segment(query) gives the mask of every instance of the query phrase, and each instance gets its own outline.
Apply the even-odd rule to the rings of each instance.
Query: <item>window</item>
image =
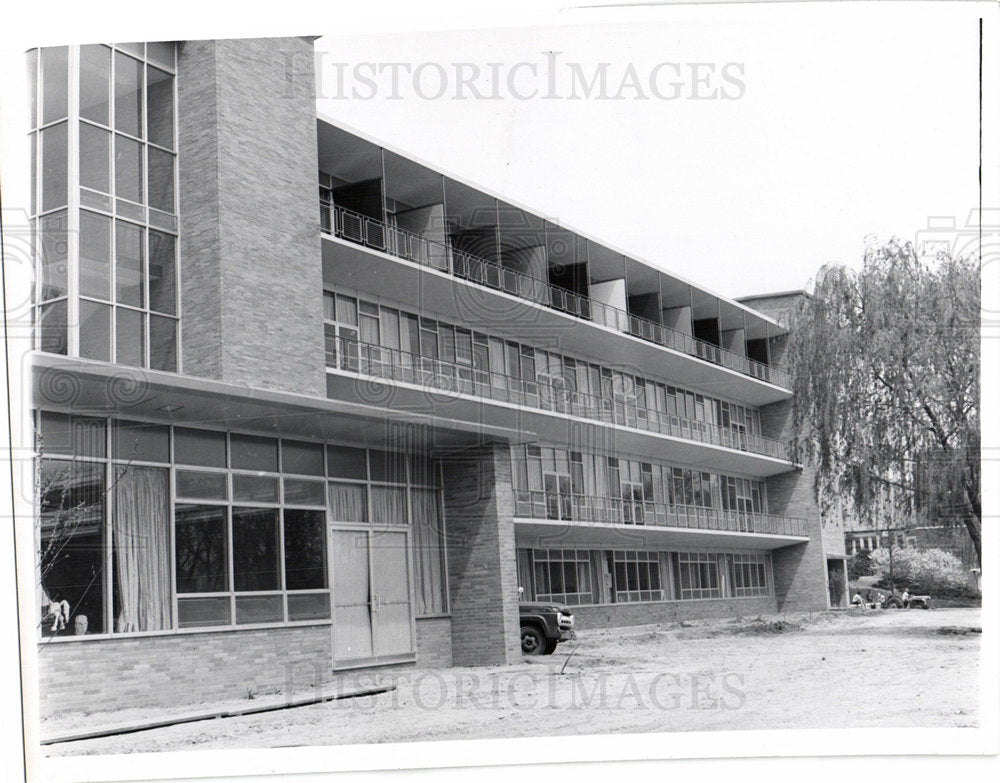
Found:
[[[105,464],[43,459],[39,468],[40,506],[40,572],[43,602],[41,624],[43,635],[70,635],[74,633],[74,623],[87,623],[90,633],[101,633],[104,629],[107,606],[107,591],[105,568]],[[53,604],[59,607],[58,612],[48,611]]]
[[[42,196],[32,207],[41,234],[56,240],[58,216],[65,230],[66,207],[80,216],[78,236],[63,238],[56,262],[51,242],[40,242],[38,301],[38,348],[48,352],[68,354],[75,333],[80,357],[172,372],[178,369],[177,261],[176,157],[174,139],[174,44],[140,44],[116,46],[94,45],[40,49],[34,103],[42,108],[37,132],[31,138],[33,189]],[[79,320],[66,324],[67,303],[53,304],[48,301],[66,295],[65,279],[79,279]],[[69,193],[70,166],[75,166],[80,188]],[[69,150],[69,127],[78,131],[79,149]],[[68,73],[79,74],[78,89],[68,90]],[[67,240],[76,243],[77,253],[67,253]],[[147,56],[156,60],[156,67],[146,61]],[[62,265],[57,273],[52,262]]]
[[[662,588],[659,557],[656,552],[636,551],[614,551],[613,556],[613,573],[615,597],[618,602],[631,602],[664,600],[664,593]]]
[[[730,590],[732,597],[762,596],[770,594],[770,582],[768,576],[770,569],[770,560],[767,554],[732,554],[727,556],[729,567],[729,574]]]
[[[591,561],[589,550],[561,549],[540,549],[533,552],[534,581],[535,600],[540,601],[552,601],[571,605],[588,604],[593,602]]]
[[[440,491],[414,488],[410,492],[413,524],[414,571],[416,595],[416,615],[421,616],[441,614],[447,611],[447,581],[445,569],[445,546]]]
[[[679,595],[682,600],[691,599],[716,598],[722,597],[719,569],[719,555],[712,553],[678,553]]]

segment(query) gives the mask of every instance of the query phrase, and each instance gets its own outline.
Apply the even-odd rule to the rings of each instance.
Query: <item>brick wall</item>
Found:
[[[782,548],[772,551],[772,560],[775,588],[779,611],[810,611],[828,608],[829,602],[822,524],[814,490],[815,471],[809,466],[770,477],[766,481],[766,492],[769,512],[773,514],[806,519],[809,524],[809,542]],[[787,440],[791,439],[791,401],[783,401],[762,407],[760,411],[762,431],[766,436]]]
[[[322,274],[317,185],[318,163],[313,79],[302,68],[312,63],[312,42],[299,38],[183,42],[180,49],[178,81],[179,173],[180,183],[183,371],[239,384],[323,396],[325,392],[322,316]]]
[[[452,627],[450,618],[416,618],[416,630],[417,666],[421,668],[447,668],[452,666],[452,654],[451,637]]]
[[[572,607],[577,630],[583,631],[587,630],[689,619],[739,617],[769,614],[778,611],[774,595],[750,598],[685,601],[674,601],[577,607]]]
[[[508,446],[488,444],[480,448],[451,455],[442,459],[451,616],[452,658],[456,666],[506,664],[520,660],[520,642],[510,458]]]
[[[42,718],[61,712],[113,710],[133,707],[186,705],[211,700],[228,700],[246,697],[249,692],[273,692],[287,687],[302,688],[333,680],[330,626],[324,625],[247,631],[228,631],[50,643],[41,643],[38,648],[40,710]]]

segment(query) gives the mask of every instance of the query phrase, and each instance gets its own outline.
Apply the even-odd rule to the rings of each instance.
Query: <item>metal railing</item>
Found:
[[[786,443],[765,437],[661,412],[639,405],[634,395],[619,395],[609,398],[567,388],[562,378],[523,379],[457,362],[428,357],[398,349],[379,346],[340,336],[328,339],[326,358],[327,366],[368,376],[418,385],[446,393],[461,393],[665,435],[789,461],[790,453]]]
[[[327,202],[321,202],[321,227],[324,232],[438,270],[483,286],[495,289],[607,327],[779,386],[791,388],[790,377],[786,372],[722,348],[716,345],[540,279],[405,230],[387,225],[384,221],[357,213]]]
[[[590,522],[658,527],[667,527],[732,532],[809,537],[808,520],[753,512],[738,512],[709,508],[669,504],[658,502],[528,490],[514,490],[515,517],[573,522]]]

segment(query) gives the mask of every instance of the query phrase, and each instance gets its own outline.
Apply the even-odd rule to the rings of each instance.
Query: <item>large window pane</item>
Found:
[[[114,433],[114,456],[116,460],[169,463],[169,428],[165,426],[132,422],[115,422],[113,427]]]
[[[178,628],[210,627],[230,624],[230,597],[205,597],[203,598],[187,598],[178,600]]]
[[[181,428],[174,428],[174,461],[179,464],[187,464],[214,467],[226,467],[226,438],[224,432]]]
[[[111,161],[111,135],[109,131],[103,130],[86,123],[80,122],[80,182],[81,186],[105,193],[111,193],[110,181]]]
[[[66,300],[59,300],[39,308],[38,320],[39,350],[44,352],[63,355],[67,354],[67,305]]]
[[[400,452],[386,452],[378,450],[369,450],[369,463],[371,474],[371,480],[395,483],[405,483],[407,479],[406,472],[407,454]]]
[[[228,498],[227,483],[227,475],[223,473],[177,470],[175,476],[176,497],[191,500],[218,500],[223,501]]]
[[[284,482],[284,501],[286,505],[326,506],[325,482],[300,479],[286,478]]]
[[[149,306],[151,310],[172,315],[176,314],[176,288],[175,237],[157,231],[149,230]]]
[[[105,606],[104,575],[105,553],[104,526],[104,467],[100,464],[44,460],[40,464],[39,486],[40,504],[40,569],[42,596],[41,618],[43,635],[71,635],[77,632],[102,633]]]
[[[176,44],[172,42],[147,42],[146,51],[146,56],[149,61],[157,63],[171,69],[176,68],[175,58]]]
[[[141,312],[116,307],[116,363],[134,366],[144,366],[145,346],[144,319]]]
[[[274,623],[283,621],[283,597],[279,594],[269,596],[245,596],[236,598],[236,625],[249,624]]]
[[[68,106],[68,47],[48,47],[41,49],[42,87],[42,123],[46,124],[67,116]]]
[[[282,441],[282,472],[288,473],[318,476],[324,476],[324,467],[323,448],[322,444],[291,441]]]
[[[232,434],[230,439],[232,467],[236,469],[276,472],[278,464],[277,441],[273,439],[246,435]]]
[[[174,201],[174,155],[151,147],[147,147],[148,161],[148,206],[170,213],[175,212]]]
[[[106,424],[104,419],[80,417],[42,411],[39,421],[39,450],[44,454],[60,454],[101,458],[106,457]]]
[[[175,547],[176,589],[178,593],[219,592],[228,590],[226,515],[225,508],[193,505],[175,505]]]
[[[286,509],[284,513],[284,547],[286,590],[321,589],[327,587],[325,514],[321,511]]]
[[[80,210],[80,295],[110,301],[111,271],[111,218],[82,210]]]
[[[280,588],[278,555],[279,551],[277,510],[234,508],[232,512],[233,540],[233,569],[235,591],[242,592],[276,590]]]
[[[111,306],[80,300],[80,318],[79,351],[81,358],[110,361],[111,357]]]
[[[288,621],[304,621],[330,619],[330,597],[328,593],[305,593],[303,594],[291,594],[287,596],[288,612]]]
[[[116,234],[116,299],[118,303],[138,307],[144,307],[144,228],[121,220],[115,222]]]
[[[40,225],[41,265],[39,287],[39,300],[42,301],[63,296],[67,293],[67,273],[68,241],[67,215],[64,210],[41,218]]]
[[[102,45],[82,45],[80,52],[80,116],[106,126],[110,126],[109,109],[110,81],[110,49]]]
[[[114,548],[113,563],[114,631],[122,633],[166,630],[172,627],[171,540],[171,520],[169,510],[169,478],[167,468],[132,467],[116,479],[112,540]]]
[[[150,369],[176,373],[177,365],[176,327],[177,323],[175,319],[155,315],[151,315],[149,328],[150,354]]]
[[[147,66],[148,114],[148,141],[168,149],[173,149],[173,76],[151,66]]]
[[[408,525],[406,499],[406,489],[399,487],[371,487],[371,499],[372,521],[378,525]]]
[[[329,499],[330,517],[332,522],[363,523],[367,521],[367,497],[365,485],[353,484],[346,484],[331,482],[329,486]]]
[[[67,205],[67,160],[68,150],[67,123],[61,123],[41,131],[42,143],[42,211],[46,211]]]
[[[125,199],[138,203],[143,203],[143,185],[142,144],[119,135],[115,135],[115,172],[116,194],[118,198]]]
[[[439,492],[432,490],[415,489],[411,491],[413,527],[414,570],[417,614],[442,614],[447,608],[447,588],[444,565],[445,556]]]
[[[277,477],[233,474],[233,495],[234,501],[274,503],[278,503],[278,481]]]
[[[121,53],[115,53],[115,81],[114,85],[115,101],[115,129],[137,137],[141,136],[142,116],[142,63]]]
[[[335,445],[329,445],[327,449],[328,475],[333,478],[355,479],[366,480],[368,476],[366,454],[365,450],[361,449]]]

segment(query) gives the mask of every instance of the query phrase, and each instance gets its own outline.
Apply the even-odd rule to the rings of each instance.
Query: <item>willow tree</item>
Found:
[[[793,417],[798,458],[810,461],[817,468],[817,493],[828,498],[846,492],[857,515],[877,518],[889,495],[899,523],[920,511],[935,519],[961,520],[982,563],[979,420],[980,358],[980,288],[978,259],[940,256],[932,261],[918,258],[912,245],[894,240],[867,249],[860,272],[841,266],[824,266],[817,278],[813,295],[803,300],[794,315],[787,353],[796,393]]]

